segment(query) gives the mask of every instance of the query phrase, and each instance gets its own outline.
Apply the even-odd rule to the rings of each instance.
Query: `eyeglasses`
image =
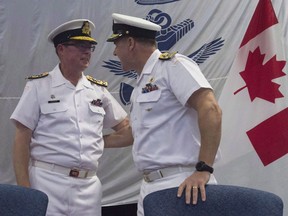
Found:
[[[78,43],[64,43],[61,45],[68,46],[73,46],[79,49],[79,50],[84,51],[88,49],[90,49],[91,52],[94,52],[95,48],[95,45],[88,44]]]

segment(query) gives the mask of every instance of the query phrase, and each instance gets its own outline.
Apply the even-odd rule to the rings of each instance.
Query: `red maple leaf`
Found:
[[[240,91],[247,87],[252,102],[256,97],[261,98],[270,102],[275,103],[275,99],[278,98],[284,97],[279,90],[280,85],[271,81],[274,79],[287,75],[282,71],[286,63],[285,61],[277,61],[275,55],[268,61],[264,65],[263,62],[265,55],[260,53],[260,49],[259,47],[253,52],[250,51],[248,57],[246,65],[245,70],[239,73],[247,85],[237,90],[234,94],[236,94]]]

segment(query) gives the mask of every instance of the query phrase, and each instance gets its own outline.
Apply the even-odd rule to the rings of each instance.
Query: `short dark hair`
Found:
[[[138,42],[144,44],[155,46],[157,45],[157,41],[154,39],[145,38],[139,37],[132,37]]]

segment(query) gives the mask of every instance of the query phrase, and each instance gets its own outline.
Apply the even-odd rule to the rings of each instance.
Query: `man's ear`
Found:
[[[134,38],[132,37],[128,37],[127,41],[129,48],[129,50],[133,50],[135,46],[135,42],[136,42]]]
[[[61,54],[64,48],[64,45],[60,44],[58,44],[55,49],[57,54],[57,55]]]

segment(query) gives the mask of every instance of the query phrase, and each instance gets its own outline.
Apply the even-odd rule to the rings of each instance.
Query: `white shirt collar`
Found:
[[[160,50],[156,49],[151,55],[148,59],[144,66],[142,71],[140,75],[138,76],[137,83],[139,82],[144,74],[151,74],[152,70],[154,66],[158,60],[158,59],[161,54]]]

